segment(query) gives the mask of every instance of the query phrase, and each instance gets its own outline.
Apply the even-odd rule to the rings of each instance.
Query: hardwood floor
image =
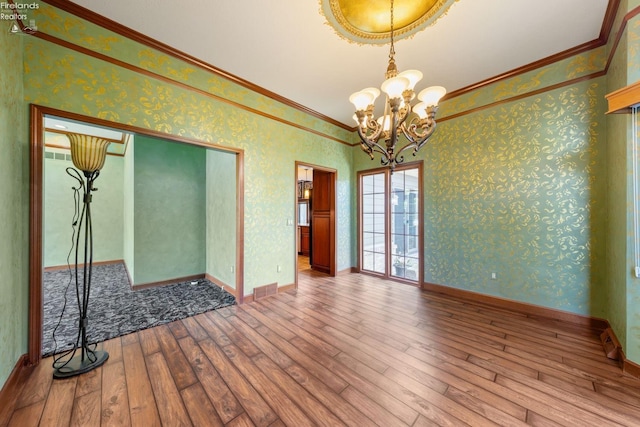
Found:
[[[24,385],[9,426],[95,426],[99,425],[168,426],[192,425],[215,426],[403,426],[486,426],[491,425],[640,426],[640,380],[627,376],[604,355],[597,331],[545,319],[533,319],[524,315],[427,292],[412,287],[353,273],[334,278],[312,273],[300,275],[300,289],[244,305],[225,308],[104,342],[110,357],[104,366],[79,377],[52,381],[51,359],[43,361]]]

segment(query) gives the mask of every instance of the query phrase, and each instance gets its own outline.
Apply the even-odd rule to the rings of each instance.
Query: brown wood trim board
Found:
[[[12,371],[6,381],[0,392],[0,426],[4,426],[8,425],[11,415],[15,408],[23,384],[34,368],[28,364],[29,359],[27,354],[23,354],[18,360]]]

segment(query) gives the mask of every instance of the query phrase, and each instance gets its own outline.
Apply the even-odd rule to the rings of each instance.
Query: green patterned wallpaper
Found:
[[[442,123],[436,139],[425,153],[425,281],[451,286],[582,314],[602,315],[597,290],[601,279],[598,267],[604,261],[593,254],[603,236],[596,225],[604,221],[603,217],[594,217],[593,207],[603,203],[603,188],[598,176],[603,166],[601,157],[604,141],[603,113],[604,81],[597,79],[553,91]],[[497,272],[497,280],[490,280],[490,272]]]
[[[418,156],[424,161],[424,178],[425,282],[448,286],[587,315],[603,316],[602,288],[604,257],[603,248],[604,165],[602,157],[605,139],[604,108],[605,80],[598,78],[440,122],[435,135]],[[354,157],[355,170],[378,167],[378,160],[372,161],[357,147]],[[485,93],[476,97],[490,102]],[[492,271],[497,273],[497,280],[490,279]]]
[[[245,295],[255,287],[272,282],[293,283],[295,271],[295,228],[286,223],[295,217],[295,160],[336,169],[338,173],[337,231],[338,271],[355,265],[355,171],[378,166],[358,149],[331,140],[356,141],[352,133],[153,50],[42,3],[36,17],[40,30],[171,80],[167,82],[32,37],[19,39],[24,43],[24,105],[15,101],[22,96],[19,67],[5,65],[20,63],[20,47],[5,33],[0,35],[6,61],[0,62],[0,123],[4,123],[0,144],[24,161],[0,160],[0,208],[18,205],[23,209],[4,212],[0,232],[7,242],[25,242],[0,256],[0,268],[12,278],[0,285],[3,297],[0,324],[0,381],[7,376],[20,354],[26,352],[27,228],[27,178],[26,104],[33,103],[190,138],[245,150]],[[584,314],[611,316],[618,308],[618,296],[602,283],[605,269],[603,254],[605,196],[602,176],[606,125],[604,107],[605,80],[601,77],[441,122],[433,140],[420,155],[425,162],[425,266],[425,280]],[[600,48],[444,103],[439,114],[443,117],[598,71],[608,54]],[[281,119],[326,134],[327,138],[273,119]],[[633,358],[640,361],[639,339],[633,338]],[[497,271],[498,280],[489,280],[489,271]],[[639,325],[636,313],[629,325]],[[629,23],[635,35],[637,21]],[[624,295],[628,306],[636,301]]]
[[[22,78],[22,46],[23,38],[10,35],[4,25],[0,33],[0,46],[2,46],[2,58],[0,62],[0,149],[3,153],[0,158],[0,235],[2,246],[0,253],[0,271],[3,275],[0,284],[0,389],[22,354],[26,353],[27,331],[28,269],[28,182],[28,166],[29,146],[26,113],[22,99],[23,95]]]
[[[352,182],[350,173],[352,148],[328,138],[218,100],[200,91],[167,82],[34,38],[27,38],[25,45],[25,101],[77,113],[196,139],[218,145],[240,148],[245,152],[245,294],[251,293],[253,287],[275,282],[285,285],[295,281],[295,227],[287,225],[287,220],[295,218],[295,160],[336,169],[338,177],[337,226],[337,243],[338,271],[352,266],[351,211]],[[259,95],[260,111],[275,117],[281,112],[297,123],[310,123],[314,131],[330,129],[325,133],[331,137],[338,135],[353,138],[350,133],[288,107],[283,110],[282,104]],[[116,53],[142,50],[139,44],[123,39]],[[84,43],[85,35],[75,26],[65,37],[79,44]],[[38,20],[38,27],[48,31],[48,23]],[[166,69],[163,74],[173,76]],[[220,79],[209,74],[209,79]],[[279,264],[282,272],[276,272]]]
[[[119,35],[41,2],[40,8],[34,11],[39,30],[83,47],[169,79],[181,84],[186,84],[196,89],[246,106],[279,118],[308,127],[344,141],[349,141],[352,132],[317,119],[296,109],[271,99],[209,72],[145,46],[135,43]],[[162,98],[150,98],[147,99],[147,108],[159,107],[158,102],[162,102]],[[88,76],[88,81],[96,76]],[[219,143],[227,143],[222,138]]]
[[[592,74],[604,70],[607,58],[606,46],[578,54],[554,63],[548,66],[536,69],[511,78],[494,83],[475,91],[457,97],[443,103],[438,112],[438,117],[443,117],[469,110],[481,106],[511,98],[515,96],[546,88],[552,85]]]

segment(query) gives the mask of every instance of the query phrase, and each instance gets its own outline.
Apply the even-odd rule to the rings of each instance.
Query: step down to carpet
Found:
[[[253,300],[255,301],[262,298],[273,295],[277,294],[277,290],[278,286],[277,282],[274,283],[254,288],[253,293]]]

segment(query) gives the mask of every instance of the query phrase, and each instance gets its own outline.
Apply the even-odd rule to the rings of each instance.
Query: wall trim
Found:
[[[33,367],[28,364],[29,358],[27,354],[23,354],[18,360],[12,371],[0,391],[0,425],[3,426],[8,425],[11,416],[15,408],[23,383],[32,371]]]
[[[277,292],[280,293],[285,292],[291,290],[295,290],[297,285],[293,284],[289,284],[287,285],[280,286],[277,288]],[[243,302],[238,304],[246,303],[249,303],[254,302],[253,296],[253,292],[252,294],[248,294],[244,296]]]
[[[208,273],[205,273],[205,278],[211,282],[225,291],[233,295],[237,300],[237,293],[236,289],[227,284],[221,280],[213,276]]]
[[[50,272],[62,270],[65,270],[69,268],[73,268],[75,264],[74,262],[74,264],[64,265],[52,266],[48,267],[44,267],[43,271],[46,272]],[[118,260],[99,261],[95,261],[91,264],[94,266],[104,265],[121,264],[119,263],[125,264],[123,258]],[[126,264],[125,267],[126,269]]]
[[[43,0],[46,3],[141,44],[227,79],[237,84],[296,109],[351,132],[355,132],[356,127],[347,125],[250,82],[158,41],[120,24],[74,3],[61,0]],[[609,39],[619,6],[621,0],[609,0],[598,38],[534,62],[451,92],[445,96],[444,100],[451,99],[500,81],[514,77],[581,53],[606,45]],[[628,21],[634,14],[630,13],[625,16],[621,29],[622,30]],[[611,56],[605,68],[605,74],[610,62]],[[346,143],[354,147],[359,144]],[[72,44],[62,40],[65,43]]]
[[[522,302],[466,290],[431,283],[423,282],[422,289],[428,291],[468,300],[475,303],[479,303],[510,310],[525,314],[532,317],[542,317],[596,329],[601,332],[609,327],[609,322],[604,319],[582,315],[565,311]]]
[[[606,75],[606,71],[602,70],[594,73],[558,83],[538,89],[489,103],[457,113],[442,117],[437,120],[439,123],[449,120],[475,113],[480,111],[516,101],[548,92],[564,87],[576,84],[585,81],[601,77]]]
[[[636,15],[640,14],[640,5],[634,9],[626,14],[623,18],[620,24],[620,27],[616,33],[616,37],[610,50],[609,54],[605,68],[605,72],[608,72],[609,67],[613,60],[614,55],[616,54],[619,43],[626,28],[627,22],[636,16]],[[615,20],[615,13],[613,18]],[[617,0],[619,4],[619,0]]]
[[[181,277],[160,281],[154,282],[150,282],[137,285],[133,285],[131,282],[131,289],[134,291],[156,287],[158,287],[184,282],[201,279],[205,278],[205,274],[203,272],[202,274],[198,274]]]
[[[640,365],[628,359],[620,345],[614,330],[607,320],[607,331],[611,337],[613,341],[617,346],[617,360],[619,365],[624,372],[636,378],[640,379]]]
[[[357,267],[349,267],[342,270],[339,270],[337,273],[338,276],[350,274],[355,273],[359,273],[359,271]]]
[[[270,98],[346,130],[350,130],[350,127],[338,121],[280,95],[214,66],[204,61],[154,39],[127,27],[81,6],[68,1],[60,0],[44,0],[44,2],[120,35],[192,65],[217,75],[255,92]]]
[[[265,112],[195,87],[134,65],[128,63],[123,61],[75,44],[43,32],[39,31],[29,35],[43,40],[111,64],[162,82],[171,85],[187,90],[246,111],[266,118],[322,137],[351,147],[352,143],[348,142],[306,126],[266,113]]]
[[[623,365],[622,367],[624,372],[636,378],[640,379],[640,364],[638,364],[626,358],[626,357],[622,351],[623,359]]]

